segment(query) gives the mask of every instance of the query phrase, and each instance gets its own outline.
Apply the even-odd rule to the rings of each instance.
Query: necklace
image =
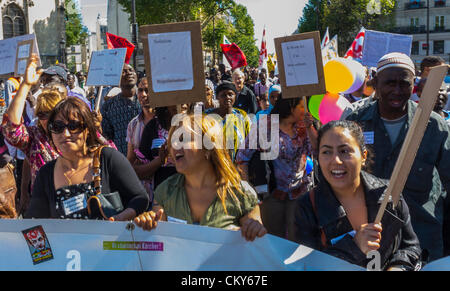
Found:
[[[71,172],[74,171],[70,176],[71,177],[72,177],[78,172],[90,166],[91,164],[91,162],[88,162],[88,164],[78,169],[72,169]],[[63,165],[62,164],[63,170],[63,174],[66,179],[69,183],[69,186],[72,185],[72,181],[71,180],[66,172],[66,168],[65,170]],[[68,171],[68,168],[67,169]]]

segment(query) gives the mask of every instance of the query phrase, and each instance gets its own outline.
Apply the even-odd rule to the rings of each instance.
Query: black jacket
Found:
[[[366,268],[372,257],[367,258],[354,241],[352,236],[347,233],[353,230],[343,207],[335,196],[327,182],[319,182],[314,194],[317,216],[312,206],[309,193],[299,199],[295,214],[296,232],[294,236],[298,243],[329,254],[352,263]],[[382,219],[381,224],[383,229],[381,243],[379,250],[381,261],[381,268],[386,269],[391,266],[400,266],[412,271],[420,262],[421,249],[418,239],[412,228],[408,207],[402,197],[394,210],[392,201],[389,201]],[[361,178],[364,188],[369,223],[374,221],[384,196],[384,192],[387,187],[387,181],[378,178],[365,172],[361,172]],[[327,246],[322,245],[320,228],[322,228],[326,238]],[[332,246],[331,240],[345,234],[346,235]]]
[[[233,107],[235,107],[241,109],[247,113],[248,114],[256,114],[256,113],[258,109],[258,105],[254,93],[244,85],[243,89],[242,90],[236,98],[236,99],[235,103]]]

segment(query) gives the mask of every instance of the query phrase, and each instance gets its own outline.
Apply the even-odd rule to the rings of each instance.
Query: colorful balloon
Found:
[[[354,75],[354,81],[351,87],[347,90],[342,92],[344,94],[349,94],[354,92],[360,89],[364,84],[364,83],[366,76],[366,71],[365,67],[358,62],[354,60],[348,59],[344,59],[348,67]]]
[[[336,93],[343,92],[349,89],[354,83],[355,75],[351,70],[347,62],[345,62],[343,58],[337,58],[326,63],[324,67],[324,74],[325,78],[326,90],[331,93]]]
[[[318,120],[320,120],[319,113],[319,108],[323,98],[324,98],[324,95],[312,95],[310,99],[308,105],[309,112],[310,112],[312,116]]]
[[[342,114],[346,108],[351,106],[351,103],[345,98],[337,94],[327,93],[324,97],[320,105],[319,109],[319,113],[320,121],[324,124],[334,120],[339,120]]]

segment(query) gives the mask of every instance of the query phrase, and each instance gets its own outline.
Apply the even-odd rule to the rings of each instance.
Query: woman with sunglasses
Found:
[[[53,88],[45,88],[38,97],[35,111],[38,121],[36,125],[32,126],[26,126],[22,118],[22,114],[25,108],[25,101],[32,87],[38,84],[43,70],[37,71],[37,63],[38,59],[36,55],[33,55],[27,68],[23,81],[20,86],[16,95],[3,117],[2,126],[2,131],[6,139],[10,144],[24,152],[29,161],[31,170],[31,185],[33,186],[36,175],[38,171],[44,164],[57,158],[59,153],[51,146],[46,133],[47,131],[47,123],[51,110],[55,107],[57,103],[66,98],[68,91],[62,92]]]
[[[48,120],[48,133],[50,141],[60,154],[57,159],[48,163],[40,169],[37,175],[30,206],[25,215],[26,218],[56,218],[87,219],[92,218],[87,207],[91,197],[97,194],[96,189],[100,188],[102,194],[118,192],[123,205],[123,211],[109,218],[110,221],[126,221],[132,219],[147,209],[149,199],[147,194],[129,162],[121,153],[109,147],[101,148],[102,143],[97,136],[95,122],[91,112],[86,104],[77,98],[68,97],[54,108]],[[100,175],[100,185],[95,184],[94,180],[96,175]],[[99,156],[100,172],[95,165],[95,159]]]

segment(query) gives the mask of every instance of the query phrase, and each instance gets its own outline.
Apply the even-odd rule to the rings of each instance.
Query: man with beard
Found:
[[[127,133],[127,128],[130,121],[141,112],[141,107],[137,95],[137,75],[133,67],[128,64],[125,64],[122,74],[121,81],[121,93],[109,100],[105,102],[101,108],[103,135],[108,139],[113,141],[120,152],[126,156],[127,154],[127,143],[126,139]]]
[[[415,67],[412,61],[407,55],[399,53],[391,53],[384,56],[378,61],[377,72],[374,82],[377,96],[377,101],[365,105],[349,115],[346,119],[356,121],[363,127],[366,143],[375,157],[373,164],[369,169],[371,173],[380,178],[390,179],[392,173],[408,130],[412,123],[413,117],[417,109],[417,104],[409,100],[414,88]],[[444,248],[443,229],[445,204],[449,202],[447,195],[450,189],[450,129],[443,119],[434,112],[432,112],[424,135],[402,193],[409,207],[412,225],[420,241],[424,261],[431,261],[443,257]]]

